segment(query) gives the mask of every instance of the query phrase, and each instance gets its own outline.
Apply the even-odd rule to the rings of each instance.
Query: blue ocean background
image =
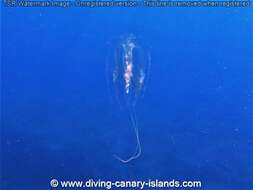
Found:
[[[68,8],[2,8],[2,59],[1,76],[2,80],[1,127],[1,190],[50,190],[50,179],[67,180],[86,180],[90,179],[113,180],[201,180],[203,190],[253,190],[253,143],[252,122],[253,118],[252,55],[252,8]],[[126,158],[135,149],[135,139],[133,131],[126,117],[128,113],[121,110],[118,105],[111,101],[106,80],[106,60],[109,52],[114,50],[109,44],[114,40],[130,33],[134,34],[143,43],[151,58],[151,65],[149,78],[145,92],[136,105],[142,151],[142,156],[126,165],[113,158],[114,153]]]

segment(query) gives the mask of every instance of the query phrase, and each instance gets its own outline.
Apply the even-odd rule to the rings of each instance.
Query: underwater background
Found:
[[[1,186],[3,190],[50,190],[50,179],[67,180],[86,180],[90,179],[113,180],[173,180],[201,180],[203,190],[253,190],[253,184],[253,121],[252,52],[252,8],[94,8],[11,8],[2,6],[2,42],[1,84],[2,88],[1,115],[1,141],[2,147],[0,157],[2,165]],[[142,98],[139,98],[135,108],[139,125],[139,132],[142,149],[142,156],[126,165],[120,162],[112,155],[117,154],[123,157],[129,156],[135,148],[135,137],[127,116],[127,112],[121,109],[119,105],[112,101],[106,77],[107,58],[110,51],[114,51],[110,43],[128,34],[134,34],[141,43],[145,44],[144,51],[151,56],[149,75]]]

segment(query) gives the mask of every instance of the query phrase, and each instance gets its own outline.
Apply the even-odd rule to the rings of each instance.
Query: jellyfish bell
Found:
[[[113,97],[113,101],[117,102],[121,108],[134,107],[138,101],[143,95],[146,87],[146,83],[148,79],[149,75],[150,63],[150,57],[147,49],[141,43],[133,34],[129,34],[129,35],[122,37],[111,45],[109,49],[107,64],[107,79],[110,92],[108,93]]]

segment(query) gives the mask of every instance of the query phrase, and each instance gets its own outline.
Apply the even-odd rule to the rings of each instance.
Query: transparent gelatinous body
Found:
[[[124,107],[124,108],[128,107],[134,107],[136,104],[139,98],[143,96],[146,87],[146,83],[149,76],[150,62],[150,57],[148,53],[132,33],[117,42],[115,46],[112,46],[111,52],[109,54],[108,64],[107,66],[108,74],[107,72],[108,77],[108,81],[110,90],[110,94],[114,96],[120,105]]]
[[[123,159],[115,155],[116,158],[125,163],[126,163],[140,156],[141,152],[141,147],[139,137],[137,119],[135,111],[135,108],[139,98],[143,96],[146,86],[147,80],[149,76],[150,64],[150,57],[147,51],[132,33],[122,38],[118,41],[110,48],[110,52],[108,56],[107,73],[107,78],[110,94],[120,107],[127,110],[133,127],[135,132],[137,143],[135,152],[127,159]]]

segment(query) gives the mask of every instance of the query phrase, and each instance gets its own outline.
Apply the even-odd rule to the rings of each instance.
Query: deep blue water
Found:
[[[252,55],[252,8],[151,8],[126,9],[107,8],[93,9],[77,8],[65,9],[43,8],[2,8],[2,64],[2,119],[1,126],[2,148],[0,156],[2,164],[1,190],[50,190],[50,179],[69,180],[102,179],[107,180],[146,180],[150,179],[169,180],[173,179],[184,180],[201,180],[203,190],[253,190],[253,139],[252,122],[253,118]],[[128,164],[123,164],[114,158],[112,154],[129,155],[135,146],[134,134],[124,112],[115,104],[111,102],[106,81],[106,59],[111,48],[108,44],[113,40],[129,33],[135,34],[142,43],[147,44],[151,59],[150,75],[143,98],[138,100],[136,110],[139,126],[142,149],[142,156]]]

